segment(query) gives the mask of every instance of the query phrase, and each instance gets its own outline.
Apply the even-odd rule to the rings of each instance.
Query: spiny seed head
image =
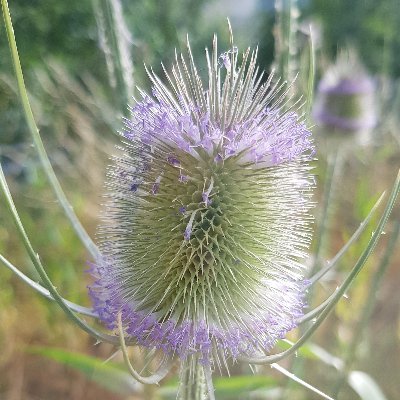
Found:
[[[121,311],[126,334],[138,344],[184,358],[195,353],[204,362],[225,363],[227,359],[270,349],[278,339],[294,328],[296,319],[302,314],[305,285],[301,261],[310,242],[310,199],[312,183],[307,162],[311,156],[313,149],[310,133],[294,111],[282,111],[286,87],[277,83],[271,87],[272,76],[264,83],[256,65],[256,51],[247,50],[238,65],[238,53],[235,47],[219,57],[215,37],[211,56],[206,51],[208,66],[208,83],[204,84],[198,73],[188,45],[188,61],[182,56],[177,57],[171,73],[165,72],[166,83],[153,73],[148,72],[154,88],[151,96],[143,92],[133,108],[122,135],[124,155],[115,159],[108,172],[108,198],[99,235],[103,258],[91,269],[96,281],[89,287],[95,308],[101,319],[111,328],[115,328],[117,316]]]

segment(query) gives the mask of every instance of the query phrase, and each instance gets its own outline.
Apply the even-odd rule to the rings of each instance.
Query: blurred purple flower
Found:
[[[318,86],[318,92],[316,101],[313,112],[313,116],[317,123],[330,127],[345,131],[363,131],[371,129],[375,126],[377,121],[376,108],[374,96],[376,87],[375,82],[365,71],[353,53],[344,53],[339,56],[336,64],[329,69],[323,77]]]

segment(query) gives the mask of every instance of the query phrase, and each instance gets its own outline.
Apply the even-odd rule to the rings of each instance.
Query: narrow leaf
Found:
[[[56,348],[40,347],[31,347],[26,350],[30,353],[39,355],[55,361],[59,363],[82,373],[89,379],[112,392],[124,395],[131,395],[141,391],[141,385],[132,379],[132,377],[120,365],[110,362],[104,363],[104,360],[97,358]]]

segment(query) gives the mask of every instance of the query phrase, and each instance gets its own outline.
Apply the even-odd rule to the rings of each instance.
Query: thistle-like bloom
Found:
[[[326,73],[323,77],[318,86],[318,94],[313,113],[315,120],[321,124],[344,131],[364,131],[373,128],[376,124],[377,120],[375,100],[374,95],[376,87],[374,80],[367,73],[358,60],[355,54],[350,52],[340,54],[337,61]]]
[[[246,50],[240,63],[236,47],[219,56],[214,38],[212,54],[206,52],[208,67],[207,84],[201,79],[188,46],[188,59],[178,56],[170,74],[165,70],[166,82],[150,71],[149,76],[153,85],[152,96],[143,91],[122,131],[123,155],[115,159],[108,172],[108,198],[99,232],[100,245],[103,256],[91,270],[95,280],[90,289],[96,312],[109,328],[115,329],[120,312],[126,334],[134,343],[185,359],[193,354],[204,363],[226,365],[226,360],[265,352],[296,325],[296,319],[302,314],[306,287],[302,262],[310,241],[310,216],[312,179],[308,162],[312,156],[313,148],[310,132],[295,112],[284,109],[286,84],[271,84],[272,76],[265,82],[256,65],[256,51]]]

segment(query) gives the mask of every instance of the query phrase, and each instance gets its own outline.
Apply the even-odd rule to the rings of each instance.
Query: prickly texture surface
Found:
[[[96,281],[89,287],[95,310],[110,329],[114,329],[118,313],[122,312],[126,333],[136,343],[185,358],[194,354],[204,363],[226,364],[227,359],[267,350],[295,326],[296,319],[302,314],[305,286],[302,261],[310,241],[309,213],[312,183],[307,162],[311,156],[313,149],[310,133],[294,111],[282,111],[286,85],[271,85],[272,77],[262,84],[256,65],[256,52],[246,51],[239,66],[237,49],[233,48],[219,57],[215,38],[212,53],[207,55],[209,79],[206,87],[198,75],[188,46],[188,61],[179,57],[170,74],[166,73],[166,83],[149,71],[149,76],[153,84],[152,96],[143,92],[142,97],[131,110],[131,118],[126,120],[122,136],[124,155],[115,159],[108,172],[108,193],[101,226],[98,234],[103,256],[90,269]]]

